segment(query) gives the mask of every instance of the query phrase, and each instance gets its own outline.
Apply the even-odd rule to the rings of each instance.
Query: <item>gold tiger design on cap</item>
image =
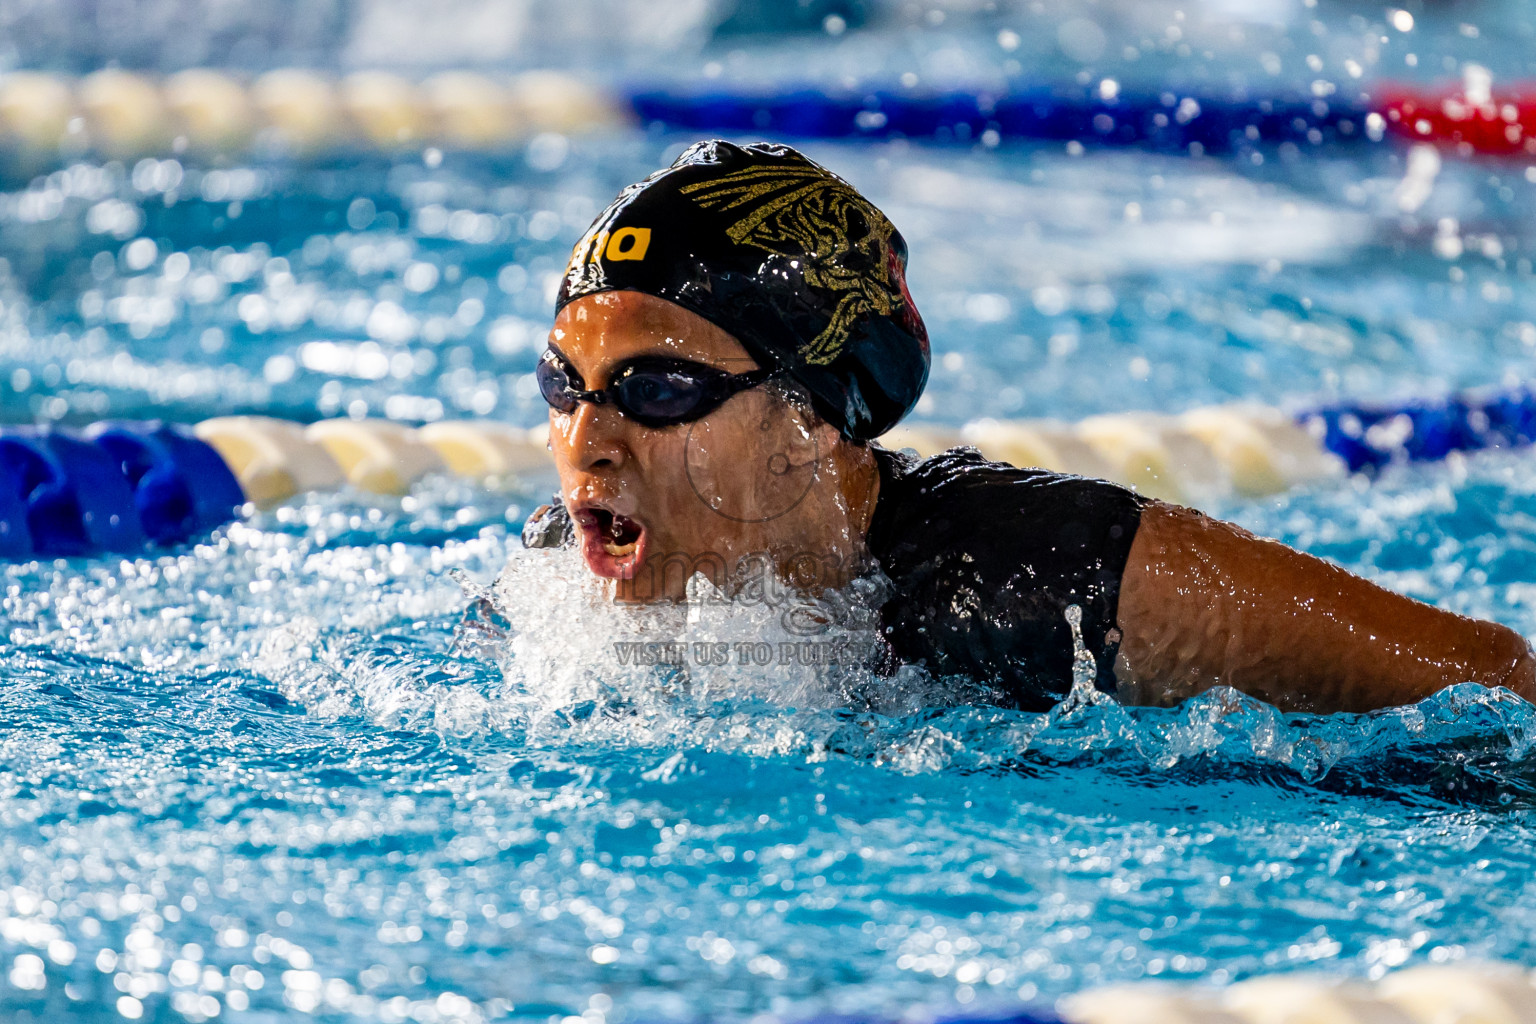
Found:
[[[802,271],[808,284],[836,296],[837,304],[825,329],[801,347],[799,355],[807,365],[827,365],[839,356],[856,321],[866,314],[891,316],[902,299],[890,282],[893,225],[850,186],[818,167],[753,167],[679,189],[707,210],[742,211],[742,216],[726,230],[731,241],[806,262]]]

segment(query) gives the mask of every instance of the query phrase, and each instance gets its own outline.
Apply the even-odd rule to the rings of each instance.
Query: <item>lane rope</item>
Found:
[[[1131,146],[1192,155],[1229,153],[1262,145],[1292,144],[1314,146],[1383,138],[1386,122],[1362,100],[1290,94],[1255,98],[1183,91],[1125,91],[1107,78],[1094,85],[1021,86],[1006,91],[921,93],[886,88],[830,93],[804,87],[772,92],[653,90],[635,92],[630,100],[640,122],[696,132],[767,132],[799,138],[915,138],[998,144],[1005,140],[1057,141],[1089,146]]]
[[[204,158],[247,154],[305,158],[367,150],[391,154],[438,146],[459,150],[498,149],[546,132],[569,134],[606,129],[633,120],[625,102],[574,76],[540,70],[502,79],[467,71],[445,71],[419,82],[385,71],[360,71],[338,80],[304,69],[277,69],[247,82],[215,69],[190,69],[159,80],[123,70],[105,69],[76,80],[39,72],[15,72],[0,76],[0,141],[33,163],[95,155],[117,159],[186,153]]]
[[[1147,982],[1088,991],[1062,1000],[1061,1015],[1072,1024],[1334,1024],[1536,1024],[1536,986],[1527,970],[1506,962],[1415,966],[1395,971],[1374,984],[1348,982],[1320,974],[1286,974],[1256,977],[1220,990]]]
[[[1388,83],[1361,89],[1319,81],[1308,91],[1266,95],[1133,87],[1105,78],[1096,82],[1016,83],[1000,89],[933,91],[878,85],[840,90],[790,84],[758,90],[691,86],[608,88],[562,72],[540,71],[505,77],[451,69],[417,81],[386,71],[361,71],[336,79],[306,69],[278,69],[248,80],[218,70],[196,67],[161,79],[110,68],[75,79],[29,70],[0,75],[0,141],[16,160],[37,165],[86,155],[122,159],[153,155],[318,157],[370,151],[398,155],[434,147],[467,151],[504,149],[544,132],[572,134],[634,124],[700,133],[761,133],[804,139],[924,139],[996,145],[1006,140],[1054,141],[1079,146],[1131,146],[1191,155],[1248,153],[1261,146],[1324,147],[1397,139],[1433,144],[1461,154],[1520,155],[1536,154],[1536,85],[1495,85],[1485,68],[1468,64],[1460,87],[1425,87]]]
[[[86,428],[0,427],[0,560],[129,552],[193,540],[240,516],[247,504],[266,508],[307,493],[351,488],[362,495],[401,496],[426,476],[439,473],[491,488],[511,487],[551,472],[546,427],[524,428],[487,420],[442,421],[416,427],[384,419],[328,419],[305,425],[265,416],[228,416],[186,426],[156,422],[106,421]],[[1208,407],[1173,415],[1140,412],[1094,416],[1076,423],[1048,420],[975,420],[957,429],[921,423],[901,426],[881,438],[883,444],[928,455],[956,445],[972,445],[993,460],[1112,480],[1154,497],[1191,504],[1228,497],[1257,497],[1402,463],[1437,461],[1484,449],[1514,449],[1536,444],[1536,390],[1520,388],[1466,392],[1438,399],[1385,404],[1335,404],[1292,414],[1256,403]]]
[[[1522,967],[1504,961],[1408,966],[1374,982],[1352,981],[1320,973],[1289,973],[1258,976],[1221,988],[1152,980],[1103,987],[1064,997],[1053,1010],[1037,1006],[938,1018],[934,1024],[1536,1024],[1536,979]],[[845,1018],[822,1017],[804,1024],[832,1024]]]

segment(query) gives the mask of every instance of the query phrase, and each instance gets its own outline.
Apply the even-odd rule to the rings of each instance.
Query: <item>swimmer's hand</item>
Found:
[[[1536,661],[1526,640],[1503,625],[1466,618],[1393,593],[1322,560],[1186,508],[1152,501],[1145,507],[1122,581],[1118,619],[1124,636],[1115,667],[1122,699],[1132,703],[1170,704],[1216,685],[1229,685],[1289,711],[1360,711],[1415,702],[1446,686],[1467,681],[1507,687],[1528,700],[1536,700]]]
[[[524,548],[554,548],[567,546],[574,542],[574,527],[568,512],[559,499],[555,497],[551,504],[541,505],[533,512],[523,526],[522,540]]]

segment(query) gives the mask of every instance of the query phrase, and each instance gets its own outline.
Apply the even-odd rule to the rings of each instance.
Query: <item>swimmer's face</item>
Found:
[[[684,596],[687,578],[700,569],[714,580],[743,557],[763,552],[780,558],[804,531],[808,516],[817,515],[818,458],[840,441],[835,430],[794,406],[772,383],[741,391],[699,420],[657,427],[646,427],[610,405],[582,401],[569,413],[550,410],[550,446],[560,478],[561,496],[572,516],[585,563],[595,575],[624,581],[618,589],[621,598],[640,601]],[[684,308],[641,292],[617,291],[582,297],[562,308],[548,341],[580,389],[603,390],[631,361],[651,357],[684,361],[738,375],[760,367],[733,336]]]

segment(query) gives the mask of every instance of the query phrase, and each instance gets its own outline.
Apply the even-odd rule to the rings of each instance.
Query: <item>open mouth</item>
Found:
[[[632,555],[636,551],[643,529],[640,524],[624,516],[616,514],[602,508],[591,508],[589,512],[597,529],[599,539],[604,551],[611,556],[620,557]]]
[[[578,504],[573,507],[572,516],[580,529],[582,553],[588,567],[598,576],[614,579],[631,579],[646,556],[649,532],[642,522],[598,505]]]

